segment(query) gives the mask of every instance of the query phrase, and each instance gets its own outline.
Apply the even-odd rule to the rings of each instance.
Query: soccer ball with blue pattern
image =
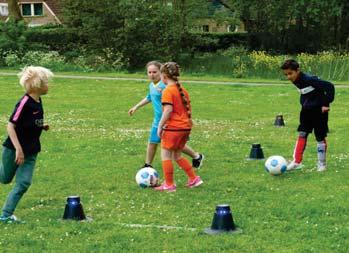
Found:
[[[159,181],[159,175],[156,170],[150,167],[144,167],[138,171],[135,178],[138,185],[143,188],[150,187],[154,187],[158,185]]]
[[[268,158],[265,163],[265,170],[272,175],[278,175],[282,174],[286,171],[287,167],[287,161],[281,156],[276,155]]]

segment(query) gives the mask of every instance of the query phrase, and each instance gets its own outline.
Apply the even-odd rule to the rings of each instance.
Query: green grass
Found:
[[[319,174],[314,170],[316,159],[316,145],[312,134],[306,151],[303,170],[276,177],[268,175],[264,170],[263,161],[247,161],[252,143],[261,143],[265,156],[278,154],[290,159],[293,151],[299,114],[298,94],[291,85],[276,87],[256,87],[185,84],[191,96],[195,124],[189,144],[206,155],[205,165],[199,172],[205,183],[201,187],[189,190],[184,188],[186,178],[183,172],[176,168],[175,175],[178,188],[175,194],[158,193],[150,189],[141,189],[135,184],[134,177],[144,158],[149,129],[152,119],[152,107],[148,106],[139,110],[132,118],[127,115],[128,109],[146,95],[147,82],[64,79],[56,78],[50,87],[50,92],[43,99],[47,122],[51,127],[50,131],[42,135],[42,151],[38,158],[33,184],[20,203],[15,214],[26,221],[24,225],[0,224],[0,251],[5,252],[347,252],[349,231],[348,182],[348,127],[349,89],[338,89],[335,102],[331,108],[328,159],[328,171]],[[0,77],[0,123],[0,141],[6,137],[6,122],[16,102],[23,93],[15,76]],[[217,236],[202,235],[201,230],[210,226],[216,204],[230,203],[236,224],[244,230],[240,235],[225,234]],[[86,215],[93,217],[92,223],[66,222],[61,220],[68,195],[80,195]],[[130,228],[123,224],[163,225],[196,228],[196,231],[184,230],[163,230],[155,228]],[[277,114],[283,114],[286,124],[284,128],[274,128],[273,122]],[[0,198],[3,202],[13,185],[0,185]],[[153,166],[162,173],[159,152]]]

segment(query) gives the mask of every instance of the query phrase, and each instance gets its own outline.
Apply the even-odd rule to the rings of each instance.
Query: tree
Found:
[[[162,60],[176,60],[181,53],[190,49],[190,42],[189,23],[191,20],[191,10],[201,2],[207,2],[203,0],[196,1],[192,0],[167,1],[143,0],[122,0],[118,1],[110,0],[101,0],[97,1],[87,0],[65,0],[64,4],[65,8],[65,15],[64,19],[67,26],[72,29],[76,29],[83,36],[87,38],[87,49],[95,54],[105,54],[105,47],[114,52],[120,52],[132,67],[136,67],[143,66],[145,62],[155,59]]]
[[[18,0],[8,0],[9,17],[14,19],[15,21],[19,21],[23,19],[19,8]]]
[[[266,49],[271,48],[292,53],[293,52],[308,51],[313,52],[327,48],[331,48],[343,44],[348,37],[348,13],[349,5],[347,0],[332,0],[328,1],[310,0],[300,0],[296,1],[284,0],[221,0],[225,5],[237,11],[244,22],[248,32],[255,34],[259,41],[259,46]]]

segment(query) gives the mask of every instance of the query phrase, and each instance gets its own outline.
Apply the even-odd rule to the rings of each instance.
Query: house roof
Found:
[[[62,1],[60,0],[47,0],[45,1],[46,3],[55,14],[55,15],[60,16],[60,15],[62,12]]]

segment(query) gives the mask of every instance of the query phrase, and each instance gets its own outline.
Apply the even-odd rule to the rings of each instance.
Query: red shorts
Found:
[[[190,132],[190,130],[186,131],[168,131],[164,130],[161,137],[161,147],[170,150],[182,150],[189,138]]]

